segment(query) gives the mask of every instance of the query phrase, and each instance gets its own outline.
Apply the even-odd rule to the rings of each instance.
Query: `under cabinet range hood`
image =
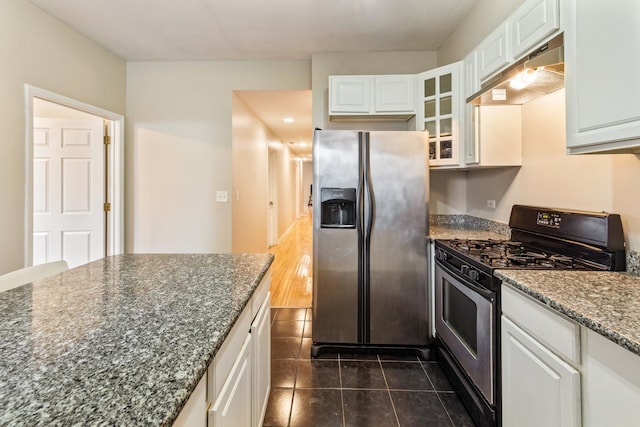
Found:
[[[483,83],[480,90],[467,99],[467,103],[475,105],[519,105],[524,104],[546,94],[553,92],[564,87],[564,58],[563,35],[562,33],[545,44],[496,75]]]

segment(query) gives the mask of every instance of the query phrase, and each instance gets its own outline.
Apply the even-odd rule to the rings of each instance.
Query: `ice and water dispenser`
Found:
[[[320,200],[321,202],[321,215],[320,222],[321,228],[355,228],[356,224],[356,188],[321,188]]]

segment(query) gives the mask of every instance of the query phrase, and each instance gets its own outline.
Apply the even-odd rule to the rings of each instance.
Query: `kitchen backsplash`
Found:
[[[486,219],[463,214],[457,215],[449,215],[433,214],[429,216],[429,223],[433,225],[447,225],[464,226],[465,228],[489,231],[501,234],[508,235],[510,234],[510,230],[508,224]]]
[[[640,254],[635,251],[628,251],[626,258],[626,267],[627,273],[635,275],[640,275]]]

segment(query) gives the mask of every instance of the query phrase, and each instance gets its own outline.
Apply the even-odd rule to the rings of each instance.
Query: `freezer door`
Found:
[[[431,342],[428,310],[427,237],[428,227],[427,204],[428,176],[426,166],[425,147],[426,141],[425,134],[418,132],[371,132],[368,139],[369,150],[365,181],[369,190],[364,192],[371,201],[364,203],[373,207],[371,211],[366,213],[364,232],[366,236],[365,251],[369,252],[369,287],[366,295],[368,299],[369,343],[381,345],[427,345]]]
[[[314,179],[313,230],[313,326],[312,338],[314,343],[356,344],[361,342],[362,328],[359,313],[362,291],[359,285],[359,225],[360,215],[357,209],[362,206],[358,199],[362,195],[358,188],[361,177],[359,169],[360,156],[359,137],[360,133],[356,131],[316,131],[314,135],[313,160]],[[328,199],[334,200],[348,198],[349,189],[356,189],[355,227],[347,226],[333,227],[322,224],[322,194],[329,194]]]

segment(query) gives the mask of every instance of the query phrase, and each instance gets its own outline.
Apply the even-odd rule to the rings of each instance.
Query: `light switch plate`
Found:
[[[216,202],[224,203],[228,202],[228,192],[226,191],[217,191],[216,194]]]

